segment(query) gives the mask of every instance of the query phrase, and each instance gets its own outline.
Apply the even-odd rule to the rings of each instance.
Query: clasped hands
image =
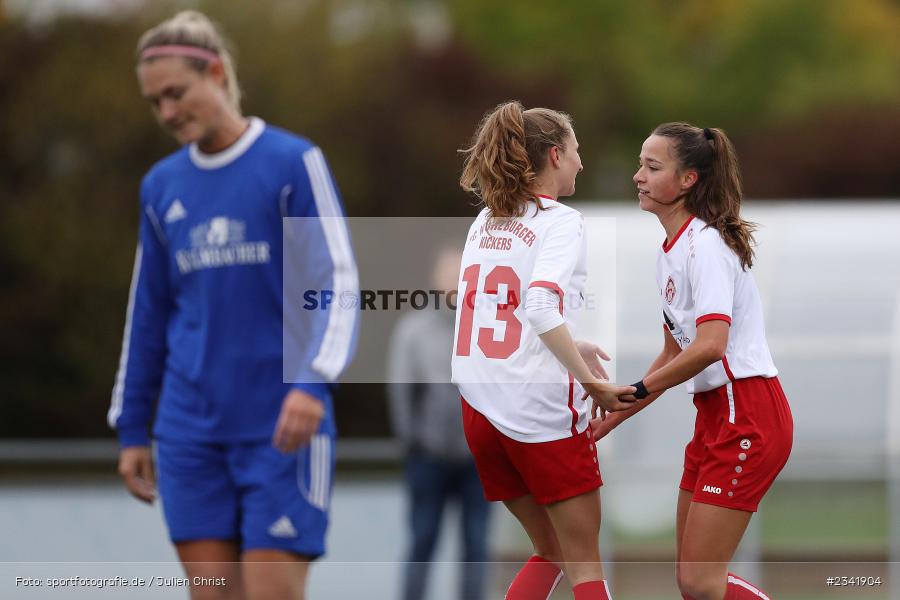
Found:
[[[607,413],[633,409],[637,400],[633,395],[638,390],[633,386],[621,386],[608,382],[608,375],[602,365],[601,360],[610,360],[609,356],[597,345],[589,342],[577,341],[576,346],[579,352],[592,373],[600,381],[592,382],[582,382],[585,392],[582,398],[582,402],[590,397],[593,403],[591,414],[591,419],[597,419],[599,410],[601,420],[605,420]]]

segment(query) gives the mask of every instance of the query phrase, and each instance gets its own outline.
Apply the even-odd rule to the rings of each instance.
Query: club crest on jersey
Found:
[[[229,219],[223,216],[219,216],[192,228],[190,232],[191,242],[192,247],[209,246],[223,246],[229,243],[239,243],[244,241],[245,237],[245,226],[243,222],[237,220]]]
[[[176,259],[180,272],[184,274],[200,269],[266,263],[270,262],[270,252],[269,243],[265,241],[251,242],[246,241],[245,236],[246,227],[244,222],[223,216],[218,216],[191,228],[189,235],[191,248],[176,251]]]
[[[675,284],[671,276],[668,278],[664,292],[664,296],[668,304],[671,305],[674,299],[676,293],[676,289]]]

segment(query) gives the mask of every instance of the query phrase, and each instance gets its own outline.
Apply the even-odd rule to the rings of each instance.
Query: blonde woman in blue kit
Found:
[[[139,242],[128,305],[123,345],[108,421],[117,430],[121,446],[119,470],[129,491],[139,500],[152,503],[156,495],[156,471],[168,532],[191,583],[191,599],[303,599],[309,561],[323,554],[333,471],[335,432],[332,387],[354,352],[357,312],[337,304],[298,315],[300,337],[283,336],[283,318],[287,318],[283,257],[285,217],[301,217],[303,232],[287,256],[298,263],[308,288],[358,293],[356,268],[337,190],[321,150],[309,141],[241,113],[239,89],[232,60],[218,29],[201,13],[186,10],[146,32],[139,42],[137,74],[141,91],[159,122],[183,147],[150,168],[141,185]],[[151,452],[151,427],[156,446],[156,465]]]

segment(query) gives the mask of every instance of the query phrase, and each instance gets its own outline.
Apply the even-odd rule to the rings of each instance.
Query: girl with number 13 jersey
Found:
[[[484,415],[506,436],[522,442],[541,442],[557,440],[584,432],[588,424],[587,403],[581,401],[582,387],[559,361],[555,360],[539,337],[541,333],[564,322],[572,331],[574,314],[581,306],[586,279],[586,246],[583,218],[579,212],[546,196],[540,196],[544,210],[531,210],[523,217],[498,227],[492,223],[489,209],[483,209],[471,227],[463,255],[457,335],[454,356],[454,379],[468,404]],[[519,319],[529,305],[521,302],[523,298],[535,304],[537,299],[550,309],[538,327]],[[509,250],[486,247],[505,244],[494,240],[510,240]],[[496,402],[497,397],[515,397],[517,402]],[[496,305],[488,297],[501,293]]]
[[[503,501],[528,534],[534,546],[534,554],[517,575],[506,594],[508,600],[549,597],[565,569],[577,600],[609,599],[598,547],[600,517],[598,489],[602,483],[581,389],[606,410],[617,411],[631,406],[618,400],[635,389],[607,383],[597,355],[605,356],[594,344],[575,344],[570,333],[572,310],[582,302],[586,276],[584,219],[577,211],[558,202],[557,197],[574,194],[575,179],[582,167],[570,118],[561,112],[538,108],[526,110],[517,102],[508,102],[485,115],[468,150],[460,184],[486,205],[469,230],[462,259],[451,375],[461,391],[465,433],[488,500]]]

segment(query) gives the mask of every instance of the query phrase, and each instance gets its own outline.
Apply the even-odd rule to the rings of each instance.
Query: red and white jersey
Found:
[[[666,328],[683,350],[696,338],[698,325],[706,321],[721,320],[728,322],[730,326],[725,356],[687,382],[687,393],[698,393],[721,387],[731,381],[755,376],[774,377],[778,372],[774,364],[766,341],[762,307],[757,287],[751,273],[742,269],[739,258],[726,244],[718,231],[697,217],[690,217],[670,242],[664,242],[657,259],[657,277]]]
[[[583,305],[586,280],[586,242],[583,216],[577,211],[552,199],[542,197],[543,211],[530,204],[524,217],[506,220],[490,219],[487,209],[482,210],[470,228],[463,253],[457,299],[456,330],[452,362],[452,379],[468,403],[508,437],[524,442],[540,442],[560,439],[583,432],[588,425],[587,402],[581,402],[582,389],[539,338],[525,314],[525,297],[529,288],[541,287],[555,291],[559,297],[559,309],[570,331],[574,331],[573,314]]]

